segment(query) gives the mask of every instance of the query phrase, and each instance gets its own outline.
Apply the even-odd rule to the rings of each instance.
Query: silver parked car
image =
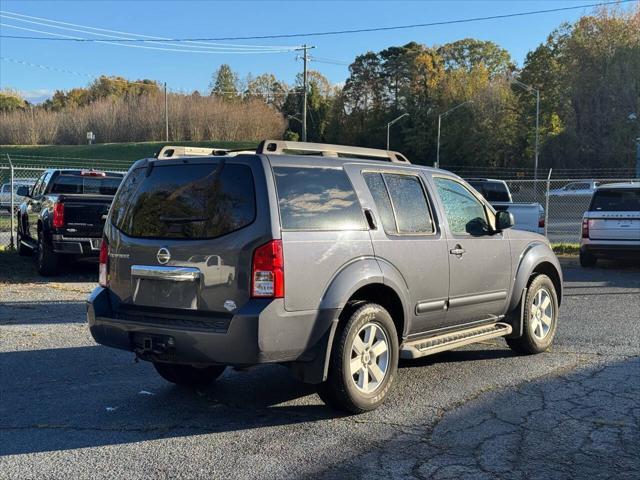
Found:
[[[13,185],[13,191],[12,193],[11,183],[5,183],[0,188],[0,209],[11,211],[11,200],[13,195],[13,201],[14,209],[18,209],[20,205],[25,199],[25,197],[17,194],[19,188],[24,187],[31,188],[35,182],[31,180],[19,180],[15,179]]]
[[[599,257],[640,257],[640,182],[609,183],[598,187],[592,198],[589,209],[584,215],[582,222],[582,230],[580,250],[580,262],[583,267],[593,267]]]
[[[594,193],[600,182],[591,180],[584,180],[586,181],[572,182],[560,188],[549,190],[548,195],[556,197],[575,196],[585,196],[590,197]]]
[[[117,192],[106,223],[100,254],[99,285],[88,298],[88,320],[91,333],[98,343],[135,352],[139,358],[152,362],[160,375],[172,383],[193,385],[211,382],[227,367],[271,363],[284,364],[301,381],[317,384],[321,399],[334,407],[354,413],[375,409],[388,395],[396,379],[399,358],[412,359],[501,336],[512,349],[525,355],[547,350],[555,336],[562,293],[562,270],[545,236],[513,229],[513,214],[496,210],[462,179],[450,172],[414,165],[397,152],[331,145],[265,140],[253,154],[139,160],[132,166]]]

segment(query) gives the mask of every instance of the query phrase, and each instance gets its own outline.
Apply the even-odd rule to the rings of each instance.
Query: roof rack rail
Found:
[[[265,140],[260,143],[257,149],[256,153],[275,154],[310,155],[317,155],[327,157],[335,157],[361,159],[379,160],[405,164],[410,163],[406,157],[398,152],[387,150],[319,143],[289,141],[281,140]]]
[[[253,150],[229,149],[213,147],[202,147],[180,146],[174,146],[168,145],[163,147],[153,156],[158,159],[171,159],[187,157],[208,156],[233,156],[242,153],[254,153]]]

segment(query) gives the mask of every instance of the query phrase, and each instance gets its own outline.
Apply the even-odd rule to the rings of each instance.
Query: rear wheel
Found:
[[[597,257],[591,253],[584,251],[580,251],[580,255],[579,257],[581,266],[586,268],[593,267],[596,265],[597,261]]]
[[[45,241],[42,234],[39,234],[38,239],[38,249],[36,257],[36,265],[39,273],[44,276],[48,276],[55,275],[58,271],[59,256],[54,253],[51,245]]]
[[[554,284],[548,276],[542,274],[535,277],[528,288],[525,301],[523,324],[523,335],[518,338],[507,338],[506,342],[512,350],[524,354],[534,354],[543,352],[549,348],[553,340],[557,328],[558,308],[557,296]]]
[[[390,314],[380,305],[368,303],[355,310],[343,325],[339,325],[331,354],[327,381],[318,386],[318,393],[323,401],[334,408],[352,413],[360,413],[377,408],[385,399],[396,377],[399,352],[396,329]]]
[[[154,362],[153,364],[157,372],[166,380],[177,385],[188,386],[204,386],[210,384],[224,372],[226,366],[220,366],[196,367],[189,365]]]

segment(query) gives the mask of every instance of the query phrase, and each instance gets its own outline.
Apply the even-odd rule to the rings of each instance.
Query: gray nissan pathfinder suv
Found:
[[[106,222],[100,256],[100,285],[88,298],[88,323],[97,343],[134,352],[140,358],[152,362],[160,375],[175,384],[200,385],[213,381],[228,367],[272,363],[285,364],[301,381],[318,384],[319,396],[331,406],[354,413],[374,409],[382,403],[395,382],[399,358],[411,359],[502,336],[511,348],[526,355],[547,350],[555,335],[562,290],[562,270],[547,240],[538,234],[510,229],[514,220],[509,212],[498,212],[464,181],[450,172],[413,165],[397,152],[330,145],[266,140],[255,153],[140,160],[132,166],[117,193]]]

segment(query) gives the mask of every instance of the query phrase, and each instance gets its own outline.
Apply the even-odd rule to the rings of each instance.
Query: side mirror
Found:
[[[515,223],[515,220],[513,214],[507,211],[498,211],[496,214],[496,230],[501,231],[513,227]]]
[[[17,195],[19,196],[28,197],[29,195],[29,188],[26,186],[19,186],[16,192]]]

